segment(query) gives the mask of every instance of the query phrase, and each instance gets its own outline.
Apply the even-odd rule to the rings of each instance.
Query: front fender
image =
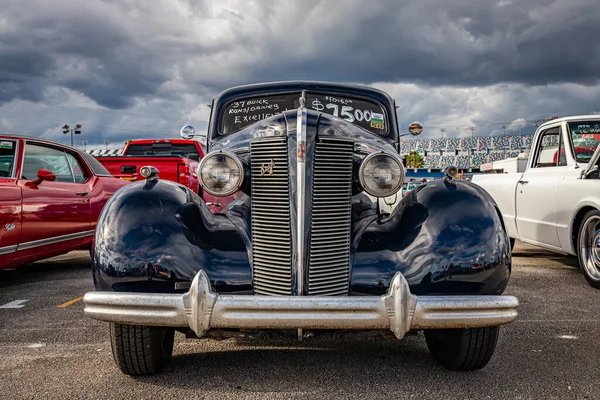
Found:
[[[228,217],[222,214],[214,215],[200,198],[187,187],[168,181],[157,180],[148,182],[138,182],[128,185],[117,191],[105,206],[99,219],[95,237],[92,267],[96,290],[105,290],[139,292],[173,292],[178,288],[184,291],[200,268],[206,272],[214,289],[219,292],[251,293],[251,268],[246,244],[249,240],[244,231],[237,228]],[[176,282],[186,282],[178,287]],[[246,207],[241,201],[239,207]]]
[[[495,202],[488,193],[480,187],[469,182],[457,180],[448,181],[444,179],[421,185],[403,198],[387,219],[373,219],[357,240],[351,275],[351,294],[384,294],[396,272],[400,271],[408,281],[412,294],[502,294],[508,283],[511,266],[510,244]]]

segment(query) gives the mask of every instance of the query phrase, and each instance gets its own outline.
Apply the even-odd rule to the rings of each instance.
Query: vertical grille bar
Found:
[[[286,140],[279,140],[271,141],[261,140],[251,144],[252,237],[253,247],[253,279],[255,294],[268,295],[292,295],[292,258],[290,212],[290,202],[288,176],[288,150]]]
[[[311,242],[309,256],[308,295],[344,295],[348,293],[350,258],[352,168],[353,144],[345,141],[324,139],[316,144],[316,151],[313,172],[314,177],[311,225]]]

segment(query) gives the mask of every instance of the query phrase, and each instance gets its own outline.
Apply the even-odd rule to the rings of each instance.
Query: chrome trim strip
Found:
[[[89,236],[93,236],[95,234],[95,230],[88,230],[90,231],[85,231],[66,235],[60,236],[28,242],[18,244],[15,251],[19,251],[52,244],[58,243],[63,241],[72,240]]]
[[[416,296],[411,293],[406,279],[398,271],[392,280],[388,293],[383,296],[343,296],[338,297],[318,296],[304,296],[220,295],[212,291],[208,277],[201,269],[194,279],[188,292],[182,295],[177,294],[104,292],[90,292],[84,295],[84,312],[88,317],[104,321],[140,325],[180,327],[189,327],[201,338],[210,328],[285,329],[390,329],[399,340],[411,329],[465,328],[494,326],[512,322],[517,316],[518,298],[511,296]]]
[[[248,146],[244,146],[246,147],[242,147],[230,150],[235,154],[241,154],[250,152],[250,147]]]
[[[296,237],[297,241],[297,250],[298,254],[297,261],[297,292],[299,296],[303,296],[305,273],[306,257],[304,245],[307,239],[305,230],[306,190],[306,184],[305,180],[306,172],[306,146],[307,112],[304,102],[303,96],[300,100],[301,105],[297,112],[297,152],[296,157],[297,177],[296,200],[297,208],[296,212],[297,220],[297,233]]]
[[[21,142],[19,140],[15,140],[16,146],[15,148],[13,169],[12,174],[11,173],[13,179],[19,179],[19,177],[17,175],[17,170],[18,166],[17,164],[19,155],[20,147]]]
[[[10,245],[12,246],[1,247],[0,250],[0,256],[14,252],[17,250],[17,245]]]

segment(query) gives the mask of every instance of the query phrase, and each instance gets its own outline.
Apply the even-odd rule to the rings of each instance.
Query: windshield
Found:
[[[579,162],[587,163],[594,153],[598,145],[600,138],[600,121],[581,121],[579,122],[569,122],[568,124],[574,147],[576,159]]]
[[[306,109],[327,113],[345,120],[380,136],[386,136],[389,131],[388,123],[384,108],[376,102],[355,97],[313,93],[308,92],[306,96]],[[301,92],[256,96],[231,102],[224,107],[219,125],[219,131],[222,136],[238,131],[251,124],[287,110],[294,110],[298,108]]]

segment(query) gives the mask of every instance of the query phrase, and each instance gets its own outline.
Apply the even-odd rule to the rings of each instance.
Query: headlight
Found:
[[[381,152],[376,152],[369,155],[363,160],[359,170],[359,178],[363,189],[369,194],[376,197],[387,197],[396,193],[401,187],[405,178],[405,172],[400,158],[392,154]]]
[[[212,195],[221,197],[228,196],[236,192],[240,187],[243,181],[243,168],[241,163],[237,157],[231,153],[223,151],[216,151],[208,154],[201,160],[198,170],[199,170],[198,176],[203,190]]]

